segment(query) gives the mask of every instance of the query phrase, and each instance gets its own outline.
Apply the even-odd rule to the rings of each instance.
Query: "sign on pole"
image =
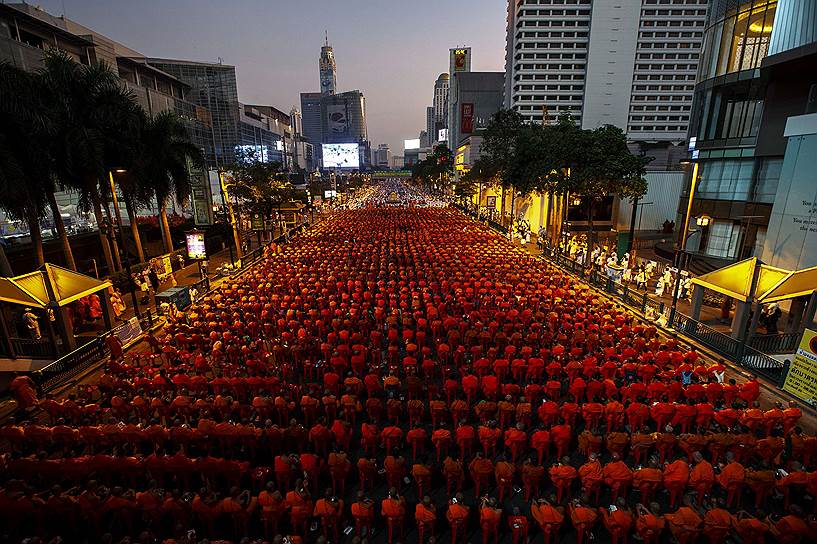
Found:
[[[204,233],[196,231],[186,232],[186,245],[188,257],[191,260],[203,260],[207,258],[204,237]]]
[[[814,401],[817,397],[817,330],[805,329],[795,356],[791,364],[783,386],[784,390],[808,402]]]

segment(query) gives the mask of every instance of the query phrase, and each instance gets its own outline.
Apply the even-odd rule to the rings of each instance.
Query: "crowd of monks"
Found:
[[[336,211],[284,246],[271,248],[262,262],[204,297],[141,350],[124,354],[115,339],[100,379],[61,398],[39,397],[26,377],[14,381],[21,410],[0,429],[0,536],[10,542],[25,538],[96,542],[133,537],[134,541],[197,542],[203,539],[279,542],[579,542],[693,542],[796,543],[813,540],[817,524],[817,439],[800,430],[801,411],[794,405],[759,406],[760,385],[755,379],[737,378],[719,361],[707,360],[540,259],[536,259],[452,208],[384,208]]]

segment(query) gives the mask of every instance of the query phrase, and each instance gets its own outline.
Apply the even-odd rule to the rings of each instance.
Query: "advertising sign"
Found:
[[[345,143],[341,144],[322,144],[322,148],[323,164],[324,168],[359,168],[360,162],[359,149],[359,145],[355,143]]]
[[[325,199],[329,199],[337,196],[337,191],[335,190],[325,190],[324,193],[324,197]]]
[[[253,213],[251,216],[251,226],[252,230],[257,231],[264,231],[264,220],[262,214],[258,213]]]
[[[419,138],[417,139],[410,139],[404,140],[404,150],[412,150],[421,148],[420,144],[420,140]]]
[[[474,122],[474,103],[463,103],[461,106],[461,133],[465,134],[473,132]]]
[[[448,128],[438,129],[438,136],[437,140],[441,142],[447,141],[448,139]]]
[[[204,238],[204,233],[200,232],[188,232],[186,235],[186,245],[188,257],[191,260],[205,260],[207,257]]]
[[[326,106],[328,127],[330,134],[334,137],[340,137],[348,135],[348,119],[345,104],[331,104]]]
[[[141,336],[142,332],[140,321],[137,317],[133,317],[115,329],[115,334],[125,347],[127,347]]]
[[[486,207],[490,209],[494,209],[496,208],[496,204],[497,198],[496,196],[487,196],[486,199]]]
[[[456,48],[451,50],[452,59],[451,64],[452,72],[470,72],[470,58],[471,48]]]
[[[817,330],[805,329],[800,343],[785,380],[783,389],[807,402],[811,402],[817,398]]]

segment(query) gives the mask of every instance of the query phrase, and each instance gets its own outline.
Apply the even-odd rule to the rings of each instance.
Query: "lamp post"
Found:
[[[686,250],[687,241],[690,235],[689,226],[694,196],[698,180],[699,163],[694,161],[686,212],[684,219],[684,224],[680,241],[680,248],[676,255],[676,266],[677,270],[673,290],[673,295],[671,309],[668,323],[672,325],[677,309],[678,296],[680,287],[680,279],[682,267],[682,263]],[[707,220],[706,225],[710,224]]]
[[[124,254],[124,263],[127,275],[127,282],[135,312],[136,318],[141,318],[141,313],[139,307],[132,275],[129,256],[127,248],[125,244],[125,238],[123,233],[120,209],[115,187],[114,176],[114,172],[122,174],[126,173],[126,169],[118,168],[113,170],[109,170],[109,182],[119,235],[120,240]]]
[[[231,228],[233,238],[236,248],[236,254],[239,261],[242,258],[241,243],[240,235],[236,224],[232,206],[230,202],[223,171],[219,169],[218,173],[223,203],[223,209],[226,223]],[[234,265],[235,263],[234,255],[230,244],[229,243],[231,264]]]

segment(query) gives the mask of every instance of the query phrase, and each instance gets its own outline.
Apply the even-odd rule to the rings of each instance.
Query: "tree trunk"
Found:
[[[28,212],[27,219],[31,241],[35,251],[37,266],[42,266],[45,262],[42,235],[40,227],[39,218],[32,212]]]
[[[587,249],[587,253],[585,261],[585,266],[589,265],[592,267],[594,263],[589,263],[588,260],[590,256],[593,249],[594,233],[593,213],[594,209],[594,198],[590,197],[588,200],[588,232]]]
[[[134,239],[137,252],[140,263],[146,261],[145,254],[143,248],[136,215],[130,200],[126,199],[125,201],[126,207],[126,211],[128,215],[132,235]]]
[[[12,277],[14,274],[9,262],[5,253],[4,246],[0,243],[0,276],[5,277]]]
[[[160,230],[161,228],[163,242],[166,253],[171,253],[173,250],[172,240],[166,211],[166,202],[161,202],[157,201],[159,208]]]
[[[61,214],[59,207],[56,201],[54,191],[48,190],[47,194],[55,226],[61,242],[63,252],[66,262],[67,267],[76,272],[77,269],[72,250]]]
[[[500,224],[504,226],[505,224],[505,215],[506,193],[506,188],[503,184],[502,189],[501,197],[500,214]]]
[[[101,202],[98,195],[94,194],[92,197],[92,203],[95,219],[97,223],[99,236],[107,268],[108,274],[111,274],[115,271],[114,268],[109,241],[103,232],[101,227],[105,222],[102,211]]]
[[[116,223],[113,218],[107,201],[106,199],[103,209],[109,225],[109,239],[111,243],[112,255],[114,267],[117,272],[123,269],[120,253],[116,236]]]

